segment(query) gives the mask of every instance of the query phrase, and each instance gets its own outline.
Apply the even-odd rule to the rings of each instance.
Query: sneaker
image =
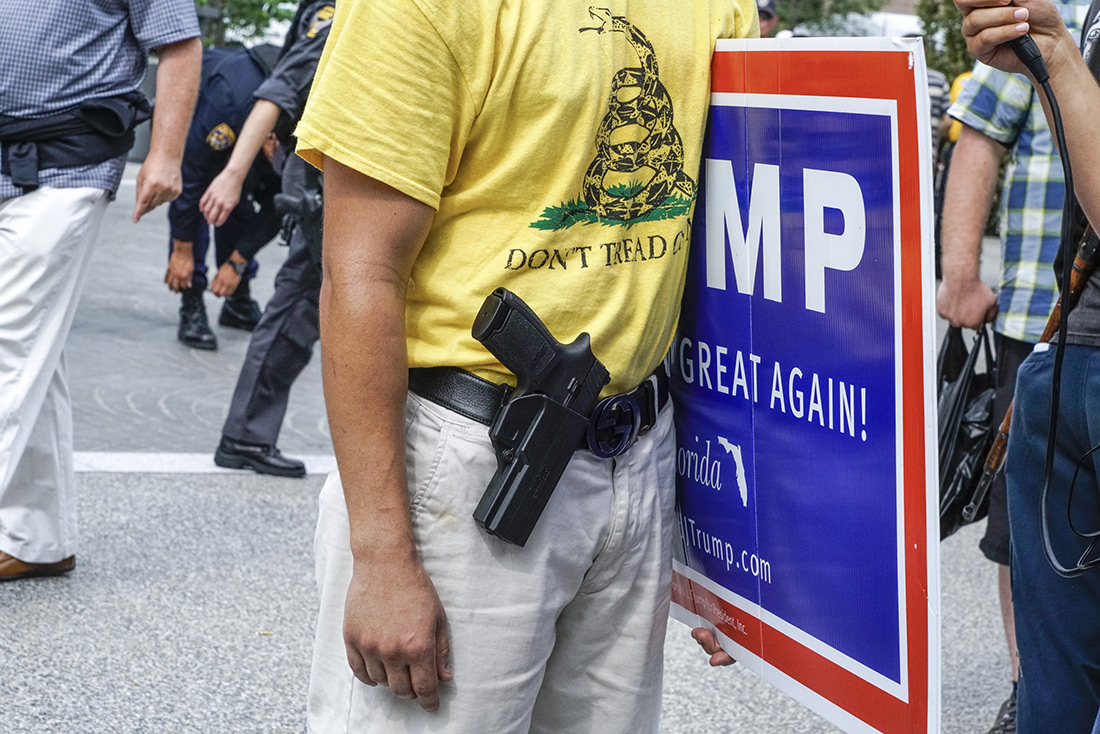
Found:
[[[997,715],[994,724],[987,734],[1015,734],[1016,730],[1016,698],[1017,684],[1013,683],[1012,693],[1002,704]]]

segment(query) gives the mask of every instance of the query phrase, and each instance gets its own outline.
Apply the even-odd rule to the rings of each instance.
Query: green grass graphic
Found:
[[[678,217],[688,212],[695,197],[685,197],[678,193],[674,193],[665,199],[663,203],[651,212],[632,220],[626,221],[600,218],[580,197],[568,202],[564,202],[557,206],[549,206],[544,209],[539,219],[529,225],[532,228],[543,230],[559,230],[568,228],[578,224],[601,224],[607,226],[623,226],[632,227],[641,223],[657,221]],[[639,182],[632,182],[628,184],[613,186],[607,192],[614,196],[629,197],[641,191],[644,186]]]

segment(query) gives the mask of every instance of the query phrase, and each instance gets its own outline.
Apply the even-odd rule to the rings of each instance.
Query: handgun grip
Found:
[[[472,330],[473,337],[483,344],[500,362],[521,380],[526,377],[535,382],[550,365],[561,346],[534,312],[515,294],[503,288],[497,288],[486,299],[475,319]]]
[[[275,194],[273,201],[276,213],[280,215],[291,215],[299,217],[304,216],[305,211],[305,207],[303,199],[282,193]]]

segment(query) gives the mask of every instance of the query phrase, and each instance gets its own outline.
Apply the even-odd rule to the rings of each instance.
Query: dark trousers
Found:
[[[1012,587],[1021,670],[1018,694],[1018,732],[1029,734],[1091,732],[1100,702],[1100,568],[1070,580],[1057,575],[1047,563],[1041,534],[1040,497],[1043,480],[1048,431],[1054,348],[1032,353],[1019,367],[1014,412],[1008,448],[1006,471],[1011,538]],[[1055,460],[1045,509],[1052,547],[1063,567],[1074,567],[1089,543],[1071,530],[1067,515],[1071,482],[1078,462],[1100,439],[1100,349],[1069,345],[1064,359]],[[1083,461],[1076,479],[1070,511],[1074,527],[1085,532],[1100,530],[1100,503],[1098,499],[1099,451]]]
[[[1020,365],[1032,351],[1034,344],[1010,338],[994,332],[994,345],[997,361],[996,385],[993,409],[993,427],[999,427],[1014,397],[1017,372]],[[980,551],[991,561],[1006,566],[1010,564],[1010,536],[1006,494],[1005,472],[1001,471],[994,479],[989,490],[988,518],[985,532],[979,544]]]
[[[319,338],[319,301],[321,282],[321,269],[310,249],[302,226],[294,228],[287,259],[275,278],[275,290],[253,332],[223,430],[223,436],[240,441],[270,445],[276,444],[288,403],[290,387],[310,360],[313,347]],[[292,196],[299,196],[304,188],[320,186],[320,175],[299,158],[291,156],[283,172],[283,191]]]
[[[253,443],[275,445],[287,407],[291,385],[308,363],[319,336],[319,318],[320,270],[310,253],[304,238],[297,229],[291,239],[287,259],[275,279],[275,290],[253,332],[222,433],[232,439]]]

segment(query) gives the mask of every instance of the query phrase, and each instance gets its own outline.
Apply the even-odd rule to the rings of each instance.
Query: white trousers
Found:
[[[62,356],[108,199],[108,192],[95,188],[41,188],[22,196],[0,200],[0,550],[29,563],[53,563],[74,554],[77,538],[71,400]]]
[[[417,548],[448,616],[453,681],[441,685],[440,710],[427,714],[413,701],[398,699],[386,687],[368,687],[355,679],[347,663],[342,631],[344,605],[352,569],[348,516],[339,474],[333,472],[322,490],[315,548],[321,599],[308,701],[308,730],[314,734],[373,733],[524,734],[644,734],[657,732],[661,703],[663,652],[670,594],[675,465],[671,406],[665,408],[656,427],[623,456],[608,461],[577,451],[525,547],[513,547],[480,531],[471,516],[497,465],[485,427],[410,394],[407,411],[408,488]]]

